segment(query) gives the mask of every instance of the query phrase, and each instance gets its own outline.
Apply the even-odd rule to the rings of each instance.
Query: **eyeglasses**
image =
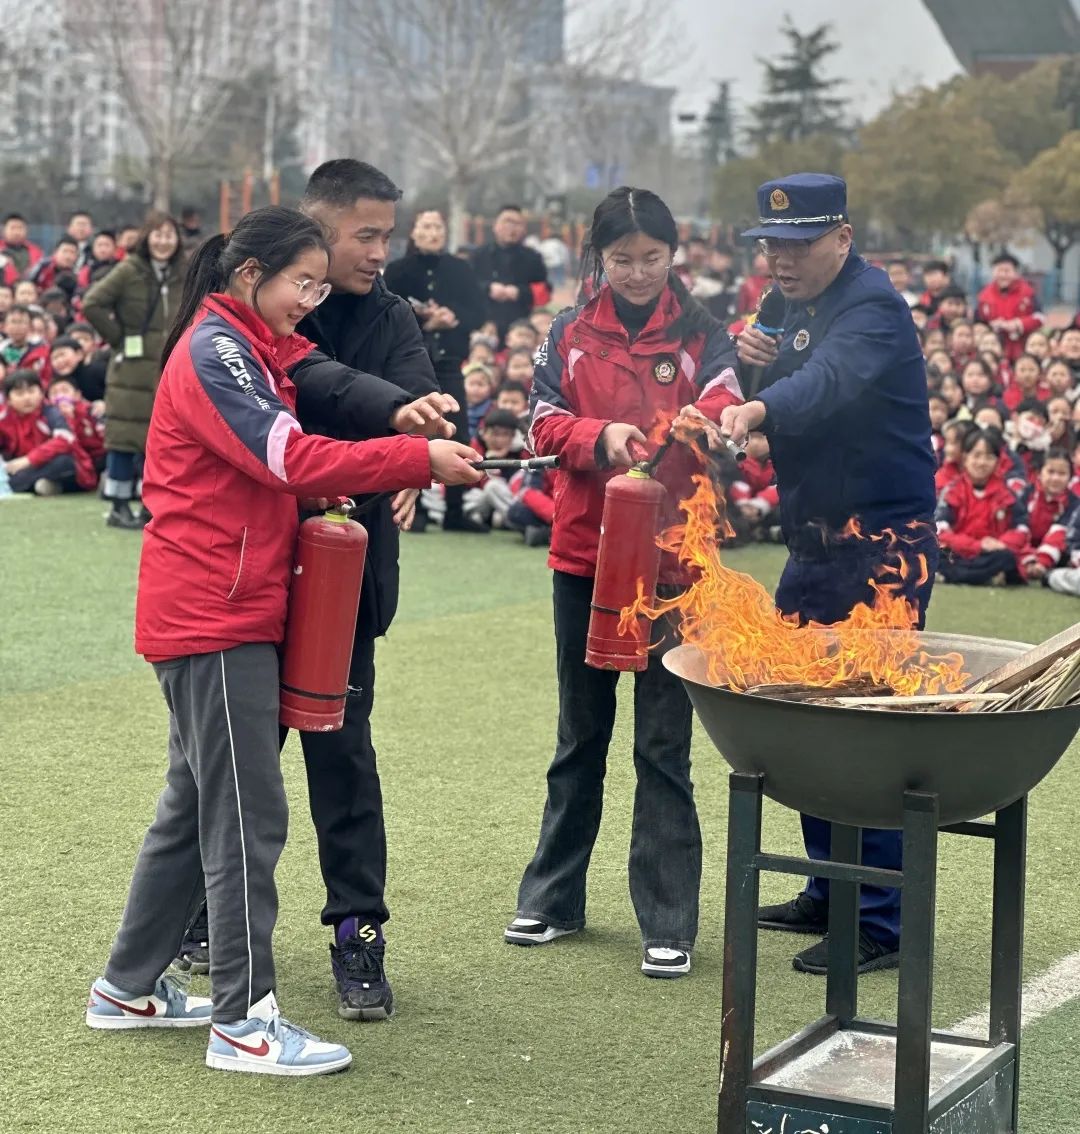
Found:
[[[672,265],[672,259],[659,257],[642,262],[630,261],[604,261],[604,268],[609,280],[618,283],[627,282],[637,270],[646,281],[655,281],[665,276]]]
[[[319,306],[331,292],[332,286],[328,281],[317,285],[313,279],[299,281],[287,276],[283,273],[279,273],[283,279],[295,285],[297,289],[297,298],[299,302],[313,308]]]
[[[785,255],[795,260],[800,260],[807,257],[812,246],[829,234],[836,231],[841,225],[835,225],[814,239],[797,239],[763,238],[756,242],[756,250],[770,259]]]

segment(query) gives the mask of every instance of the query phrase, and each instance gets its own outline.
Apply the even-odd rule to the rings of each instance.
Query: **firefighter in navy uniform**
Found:
[[[834,176],[805,172],[765,183],[758,190],[760,224],[743,235],[757,238],[786,304],[781,334],[773,338],[750,326],[739,335],[738,350],[741,367],[765,367],[757,399],[725,409],[720,425],[739,443],[754,429],[768,437],[779,488],[781,527],[790,554],[775,595],[781,612],[828,625],[844,619],[857,603],[873,601],[869,582],[885,567],[899,583],[901,559],[908,560],[903,592],[916,605],[922,627],[936,569],[938,550],[932,521],[935,493],[924,363],[909,309],[882,270],[870,266],[856,251],[847,217],[845,182]],[[861,886],[859,972],[897,966],[900,925],[899,890]],[[828,883],[814,878],[794,901],[759,910],[760,928],[824,935],[827,929]],[[900,869],[901,832],[865,830],[861,860],[868,866]],[[802,816],[807,853],[816,860],[830,857],[830,827],[823,820]],[[829,946],[826,938],[795,956],[796,970],[825,974]],[[854,517],[864,537],[899,532],[904,540],[844,537],[841,533]]]

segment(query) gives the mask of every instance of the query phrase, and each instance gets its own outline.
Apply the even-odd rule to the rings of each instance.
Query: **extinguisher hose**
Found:
[[[558,455],[538,457],[523,459],[483,459],[472,466],[479,470],[492,471],[500,470],[505,471],[556,469],[559,465]]]
[[[652,477],[661,462],[670,450],[676,439],[673,431],[669,432],[666,438],[650,459],[641,462],[637,467],[641,471]],[[729,452],[737,463],[741,463],[746,460],[747,455],[745,449],[734,442],[729,436],[721,435]],[[716,462],[716,456],[708,447],[703,435],[699,435],[695,440],[699,451],[711,462]]]

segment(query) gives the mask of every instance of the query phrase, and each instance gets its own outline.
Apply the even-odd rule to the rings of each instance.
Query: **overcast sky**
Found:
[[[803,0],[799,3],[757,0],[669,0],[689,44],[697,45],[691,59],[679,59],[669,75],[651,75],[652,82],[679,87],[675,110],[702,113],[715,89],[715,80],[732,79],[734,97],[739,105],[751,104],[760,96],[762,68],[756,59],[780,53],[785,42],[779,30],[785,13],[790,13],[797,27],[805,32],[825,21],[831,22],[842,48],[832,57],[833,73],[849,79],[846,91],[865,120],[889,101],[892,92],[921,83],[936,84],[961,70],[953,54],[921,0]]]

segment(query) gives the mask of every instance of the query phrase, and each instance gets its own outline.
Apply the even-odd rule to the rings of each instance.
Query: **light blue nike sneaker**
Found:
[[[150,995],[134,995],[113,985],[102,977],[93,983],[87,1004],[86,1024],[93,1029],[114,1030],[141,1028],[179,1028],[210,1025],[211,1019],[212,999],[187,995],[187,982],[170,975],[159,979]]]
[[[275,997],[271,992],[250,1008],[247,1019],[233,1024],[212,1023],[205,1063],[214,1069],[283,1076],[307,1076],[333,1073],[346,1069],[352,1062],[351,1053],[343,1046],[324,1042],[281,1016]]]

